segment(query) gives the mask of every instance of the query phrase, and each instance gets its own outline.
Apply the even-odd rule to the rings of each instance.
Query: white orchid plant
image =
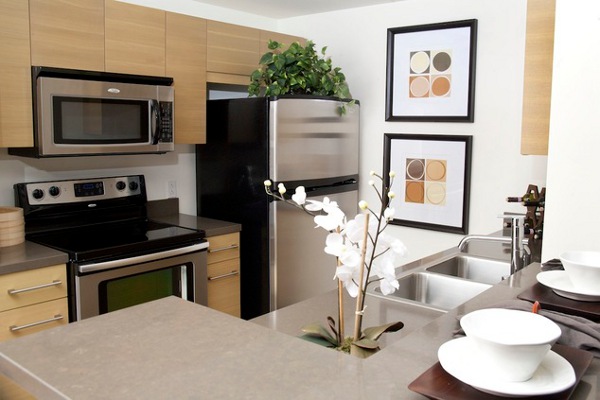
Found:
[[[369,175],[380,180],[382,190],[377,189],[373,180],[368,183],[375,189],[381,204],[380,210],[374,211],[366,201],[360,201],[358,205],[362,212],[349,222],[337,203],[326,197],[321,201],[307,199],[305,188],[301,186],[297,187],[291,199],[283,183],[277,184],[277,191],[272,190],[273,184],[269,179],[264,182],[266,193],[275,198],[297,207],[313,217],[316,225],[328,231],[324,252],[337,257],[337,266],[334,277],[338,282],[338,319],[337,330],[334,318],[328,317],[329,326],[333,335],[319,324],[312,324],[302,329],[307,339],[365,358],[379,350],[378,339],[384,332],[396,332],[404,326],[401,321],[361,330],[362,318],[365,311],[365,293],[369,284],[379,283],[381,292],[385,295],[393,293],[399,286],[395,273],[396,260],[406,254],[406,248],[402,242],[384,232],[394,213],[391,202],[395,194],[390,190],[395,176],[394,172],[390,172],[390,187],[385,187],[384,179],[373,171]],[[356,300],[354,335],[350,337],[344,337],[343,288]]]

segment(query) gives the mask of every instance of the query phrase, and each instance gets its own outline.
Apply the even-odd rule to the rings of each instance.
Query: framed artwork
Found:
[[[396,194],[393,205],[395,209],[394,219],[389,223],[406,226],[446,232],[466,234],[468,229],[470,178],[472,143],[472,136],[411,134],[399,134],[385,133],[384,138],[384,164],[383,169],[387,187],[391,184],[391,190]],[[389,176],[390,171],[396,172],[393,181]]]
[[[451,122],[474,122],[475,69],[476,53],[477,19],[387,29],[387,40],[386,121],[428,121]]]

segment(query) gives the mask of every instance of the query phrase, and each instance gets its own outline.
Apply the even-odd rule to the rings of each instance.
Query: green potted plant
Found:
[[[288,49],[282,51],[282,43],[270,40],[268,44],[269,51],[262,56],[259,62],[259,68],[252,73],[248,92],[250,96],[312,95],[319,96],[329,96],[338,98],[342,100],[350,100],[348,104],[354,104],[345,76],[339,67],[333,67],[330,58],[325,58],[326,47],[322,48],[320,56],[315,49],[315,44],[309,40],[304,46],[297,42],[291,44]],[[345,113],[345,107],[340,107],[341,114]]]

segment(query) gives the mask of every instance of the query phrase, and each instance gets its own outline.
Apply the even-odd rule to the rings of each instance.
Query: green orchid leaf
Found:
[[[333,348],[337,346],[333,344],[327,340],[319,336],[315,336],[307,334],[299,336],[301,339],[317,344],[321,346],[329,348]]]
[[[379,345],[377,341],[366,338],[363,338],[359,340],[352,343],[354,345],[364,349],[375,349],[379,348]]]
[[[330,334],[322,325],[317,323],[313,323],[306,326],[302,328],[303,332],[308,335],[322,338],[322,339],[326,340],[334,346],[337,346],[337,339]]]
[[[357,346],[357,345],[353,343],[350,350],[350,354],[358,358],[365,359],[379,351],[379,349],[374,349]]]
[[[396,332],[404,327],[404,323],[400,321],[395,322],[379,326],[372,327],[366,328],[363,332],[363,338],[368,340],[377,341],[382,334],[388,332]]]

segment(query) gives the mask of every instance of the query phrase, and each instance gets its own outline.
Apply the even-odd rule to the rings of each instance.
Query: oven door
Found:
[[[70,317],[72,321],[83,319],[169,296],[174,295],[202,305],[207,305],[207,267],[206,242],[183,248],[104,263],[73,265],[74,277],[74,295],[71,301]]]

